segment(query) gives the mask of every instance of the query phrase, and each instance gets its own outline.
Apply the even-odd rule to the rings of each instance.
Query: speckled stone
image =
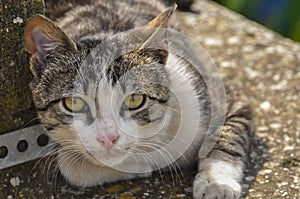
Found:
[[[300,46],[263,27],[210,1],[198,0],[192,7],[193,12],[185,12],[176,14],[182,22],[182,27],[189,36],[205,47],[223,75],[225,81],[230,80],[231,84],[245,93],[248,97],[253,107],[257,132],[249,153],[249,162],[243,184],[243,191],[245,199],[260,198],[268,199],[281,198],[296,199],[300,198],[300,95],[300,86],[299,82],[300,76]],[[195,168],[184,172],[184,177],[180,175],[176,178],[169,173],[162,174],[156,173],[150,178],[118,182],[96,187],[82,189],[70,186],[59,176],[56,179],[56,174],[51,169],[47,172],[46,159],[35,167],[38,161],[31,162],[18,166],[0,171],[0,198],[96,198],[191,198],[191,190]],[[11,179],[19,179],[18,186],[12,186]]]
[[[21,0],[1,0],[0,7],[0,134],[14,130],[24,125],[28,125],[33,118],[36,118],[36,114],[34,110],[31,94],[28,84],[31,80],[32,76],[29,70],[29,64],[26,62],[27,58],[23,43],[23,38],[25,22],[32,15],[43,12],[43,4],[42,0],[29,1]]]

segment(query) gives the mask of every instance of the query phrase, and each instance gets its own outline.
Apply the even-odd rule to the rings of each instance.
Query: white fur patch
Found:
[[[203,114],[206,112],[203,109],[205,108],[201,101],[199,101],[199,97],[197,94],[197,89],[191,80],[195,77],[187,70],[187,63],[186,63],[179,59],[173,54],[169,54],[166,66],[167,71],[169,75],[171,82],[170,89],[174,94],[180,106],[181,110],[181,116],[180,127],[177,134],[177,140],[181,141],[180,143],[176,143],[176,148],[182,152],[181,157],[177,161],[178,165],[186,166],[192,164],[196,159],[196,155],[199,149],[199,145],[205,137],[206,133],[206,128],[204,124],[202,127],[202,123],[207,116]]]
[[[100,185],[104,183],[116,181],[141,177],[145,177],[150,176],[151,173],[144,173],[140,174],[132,173],[127,173],[123,172],[107,167],[103,167],[95,165],[85,161],[84,159],[77,159],[71,156],[60,154],[58,159],[58,163],[60,170],[62,174],[70,183],[78,186],[87,187],[91,186]]]
[[[205,163],[201,163],[199,170],[202,171],[196,177],[194,183],[194,189],[193,194],[194,198],[199,199],[216,199],[214,198],[221,199],[239,199],[241,191],[241,187],[239,183],[242,177],[242,165],[234,165],[230,163],[220,160],[214,160],[208,159],[203,162]]]

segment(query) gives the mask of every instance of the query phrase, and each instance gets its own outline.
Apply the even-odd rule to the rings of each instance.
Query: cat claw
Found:
[[[224,183],[214,181],[212,182],[207,182],[206,180],[202,179],[196,179],[194,183],[193,197],[196,199],[239,199],[240,197],[241,188],[239,184],[237,182],[230,185]]]

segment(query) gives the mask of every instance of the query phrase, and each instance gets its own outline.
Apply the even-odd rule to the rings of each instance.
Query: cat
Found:
[[[212,110],[213,104],[208,87],[203,77],[186,61],[168,50],[168,28],[176,29],[179,25],[171,21],[176,6],[168,7],[158,0],[149,1],[145,0],[113,0],[79,1],[74,0],[63,2],[67,5],[55,10],[55,6],[48,12],[53,21],[42,15],[33,16],[26,24],[25,33],[25,45],[30,58],[30,66],[33,76],[30,86],[36,108],[41,122],[53,140],[58,144],[57,155],[57,163],[61,173],[71,184],[84,187],[93,186],[115,181],[149,176],[153,170],[178,167],[183,168],[198,162],[198,171],[193,184],[193,198],[239,198],[241,194],[241,185],[250,137],[253,132],[252,111],[247,99],[229,86],[225,86],[226,104],[218,108],[226,111],[223,125],[219,133],[206,139],[205,135],[209,128],[210,121],[213,116]],[[147,42],[162,43],[161,48],[145,47]],[[207,152],[202,154],[200,148],[205,145],[209,147]],[[117,49],[123,45],[128,45],[128,49]],[[159,150],[168,145],[169,149]]]

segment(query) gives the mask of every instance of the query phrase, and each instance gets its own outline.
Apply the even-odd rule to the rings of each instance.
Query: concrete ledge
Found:
[[[13,1],[9,0],[1,0],[0,7],[0,114],[0,135],[10,131],[15,130],[22,126],[28,126],[28,124],[36,124],[36,115],[33,104],[30,90],[28,85],[32,78],[27,61],[23,38],[25,22],[32,15],[43,12],[43,0],[28,1],[22,0],[17,0]]]
[[[300,86],[300,48],[299,44],[283,37],[262,26],[250,21],[239,15],[211,2],[198,0],[193,8],[196,13],[182,13],[180,16],[185,25],[188,34],[206,48],[209,53],[218,66],[223,75],[225,81],[243,91],[250,98],[254,111],[257,137],[255,138],[253,147],[250,152],[250,161],[244,184],[246,194],[245,198],[299,198],[300,188]]]

